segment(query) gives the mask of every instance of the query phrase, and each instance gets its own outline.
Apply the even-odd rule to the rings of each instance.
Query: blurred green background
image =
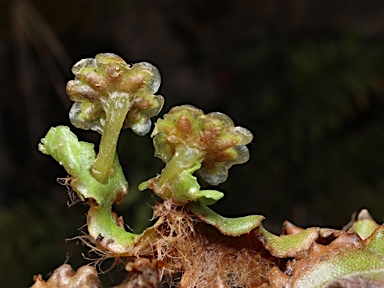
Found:
[[[236,124],[252,131],[255,137],[250,145],[251,157],[250,162],[231,168],[229,180],[217,188],[226,193],[226,199],[211,207],[227,216],[254,213],[266,215],[265,226],[277,234],[285,218],[300,226],[316,225],[340,228],[348,222],[352,214],[362,208],[368,208],[376,220],[381,222],[384,215],[384,62],[384,2],[351,0],[239,1],[234,0],[192,1],[160,0],[147,1],[123,0],[82,0],[52,1],[2,0],[0,4],[0,273],[3,287],[27,287],[32,284],[32,275],[41,273],[45,278],[49,272],[66,261],[76,268],[92,256],[75,240],[68,242],[64,240],[82,234],[78,229],[85,224],[86,206],[80,203],[68,209],[66,202],[69,198],[65,187],[58,184],[55,179],[66,176],[65,171],[51,159],[37,152],[37,144],[51,126],[62,124],[69,125],[67,113],[71,104],[65,93],[65,82],[72,78],[70,68],[77,60],[103,52],[115,52],[129,62],[150,61],[159,68],[163,78],[160,94],[165,95],[166,103],[162,113],[179,104],[192,104],[208,112],[219,111],[230,115]],[[154,200],[148,192],[139,193],[136,188],[139,183],[155,175],[163,166],[160,160],[154,158],[151,138],[135,136],[131,131],[124,131],[119,143],[119,154],[131,187],[126,200],[117,210],[136,233],[148,225]],[[81,139],[97,142],[99,135],[74,129]]]

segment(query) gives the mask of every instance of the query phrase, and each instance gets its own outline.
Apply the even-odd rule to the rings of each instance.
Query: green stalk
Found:
[[[111,96],[110,100],[106,103],[106,116],[105,125],[101,139],[99,148],[99,152],[92,167],[92,174],[95,179],[102,183],[106,183],[109,177],[113,172],[112,168],[114,156],[116,152],[117,141],[125,119],[131,105],[131,103],[128,93],[114,92]]]
[[[171,181],[176,177],[183,171],[187,170],[193,167],[196,162],[201,162],[204,158],[204,151],[199,149],[188,146],[183,143],[176,146],[176,150],[174,155],[171,160],[170,160],[162,171],[159,180],[158,185],[160,187],[167,183]]]

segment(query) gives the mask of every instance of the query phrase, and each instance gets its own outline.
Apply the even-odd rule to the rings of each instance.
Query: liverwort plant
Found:
[[[121,169],[116,152],[117,141],[122,128],[130,127],[136,134],[143,135],[149,132],[151,125],[149,118],[155,115],[161,110],[164,101],[162,96],[153,95],[158,89],[160,85],[160,75],[157,69],[151,64],[144,62],[130,66],[116,54],[104,53],[92,58],[83,59],[74,65],[72,69],[76,79],[68,82],[67,87],[67,92],[71,100],[75,101],[69,113],[70,119],[73,125],[86,130],[90,129],[102,134],[97,157],[92,144],[78,141],[77,137],[66,126],[61,126],[51,129],[39,145],[39,150],[55,158],[66,170],[71,176],[71,186],[82,200],[87,200],[90,207],[87,218],[89,235],[106,249],[115,253],[120,253],[128,248],[136,236],[131,233],[126,232],[123,227],[118,227],[118,222],[112,214],[112,204],[120,204],[128,190],[128,184]]]
[[[146,62],[139,63],[131,66],[118,56],[110,53],[97,54],[96,57],[81,60],[73,66],[72,71],[76,78],[67,83],[67,92],[71,100],[75,101],[69,114],[72,124],[78,128],[95,130],[102,135],[98,154],[92,166],[91,173],[98,181],[105,183],[113,171],[112,166],[118,138],[122,128],[130,127],[137,135],[144,135],[149,132],[151,125],[149,118],[158,114],[163,105],[163,97],[155,95],[160,85],[160,75],[156,67]]]
[[[117,55],[106,53],[79,61],[72,70],[76,78],[68,82],[67,91],[70,98],[74,103],[69,113],[72,124],[80,128],[93,130],[101,134],[100,146],[96,154],[93,144],[81,141],[65,125],[51,128],[38,146],[41,152],[51,156],[63,166],[69,175],[70,185],[81,200],[86,202],[90,207],[87,215],[88,241],[103,256],[117,259],[126,266],[127,277],[118,287],[160,287],[165,276],[175,286],[197,288],[204,287],[301,287],[305,288],[330,287],[384,287],[384,226],[375,222],[366,210],[362,210],[350,225],[341,230],[317,227],[301,228],[285,221],[282,235],[274,235],[262,226],[264,216],[256,215],[234,218],[223,217],[208,207],[225,196],[221,191],[201,188],[194,172],[210,185],[215,186],[226,181],[229,167],[249,161],[248,145],[254,137],[249,130],[235,125],[231,118],[219,112],[205,114],[202,110],[190,105],[175,107],[156,121],[152,134],[156,157],[164,161],[165,166],[159,175],[140,184],[139,190],[149,189],[161,198],[153,207],[156,223],[138,235],[125,230],[124,220],[112,211],[113,205],[121,203],[128,192],[128,183],[125,177],[116,152],[116,147],[121,129],[130,127],[136,134],[145,135],[151,130],[150,118],[158,114],[163,105],[163,97],[155,95],[160,85],[160,74],[154,66],[145,62],[129,65]],[[84,266],[74,272],[69,265],[65,264],[55,270],[50,279],[46,283],[40,275],[35,277],[34,288],[51,287],[101,287],[95,268]]]
[[[182,105],[171,109],[162,119],[158,119],[152,134],[155,151],[155,155],[167,164],[160,175],[142,184],[141,189],[149,187],[154,193],[164,199],[171,199],[175,204],[184,205],[188,203],[192,212],[205,222],[218,228],[223,234],[237,236],[248,232],[258,226],[264,216],[251,216],[236,218],[226,218],[221,216],[204,206],[212,204],[223,197],[224,193],[214,190],[201,190],[196,178],[192,174],[196,171],[208,184],[217,185],[225,181],[228,176],[228,170],[232,165],[244,163],[249,160],[249,152],[246,146],[252,141],[253,137],[252,133],[244,127],[235,126],[231,118],[224,114],[216,112],[204,114],[202,110],[190,105]]]
[[[252,140],[253,136],[250,131],[242,127],[235,127],[231,118],[224,114],[216,112],[205,114],[198,108],[189,105],[185,105],[172,108],[163,118],[158,120],[152,134],[154,138],[155,155],[164,161],[167,165],[158,179],[158,186],[162,186],[171,180],[171,178],[184,170],[192,167],[198,162],[203,166],[198,172],[208,184],[217,185],[225,181],[228,176],[228,170],[232,165],[246,162],[249,158],[249,151],[245,145],[249,144]]]
[[[152,133],[155,150],[155,155],[165,162],[166,166],[158,177],[151,179],[148,184],[154,192],[164,199],[171,198],[176,202],[183,204],[205,196],[198,194],[200,188],[195,186],[195,179],[188,176],[197,170],[206,182],[214,186],[225,181],[228,175],[228,168],[235,164],[246,162],[249,158],[249,152],[245,145],[251,141],[253,136],[247,129],[240,127],[235,127],[231,119],[223,113],[211,113],[206,115],[198,108],[188,105],[172,108],[163,118],[158,120]],[[208,198],[213,197],[214,202],[222,197],[223,193],[207,190],[205,193]]]

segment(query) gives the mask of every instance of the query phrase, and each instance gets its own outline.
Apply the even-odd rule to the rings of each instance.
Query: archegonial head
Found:
[[[149,63],[143,62],[132,65],[127,64],[123,59],[116,55],[111,53],[98,54],[95,58],[89,58],[81,60],[74,65],[72,69],[75,79],[68,82],[67,87],[67,92],[71,100],[75,101],[70,112],[70,119],[73,125],[86,130],[90,129],[98,132],[102,134],[105,123],[111,117],[114,109],[119,106],[119,99],[122,97],[130,97],[131,104],[125,120],[123,124],[123,128],[131,128],[136,134],[143,135],[149,132],[151,125],[149,118],[158,114],[163,105],[164,101],[163,96],[153,95],[159,89],[161,78],[158,69]]]
[[[248,149],[245,145],[251,142],[253,138],[252,133],[247,129],[240,127],[235,127],[231,118],[224,114],[216,112],[205,115],[201,109],[188,105],[185,105],[172,108],[162,119],[157,120],[152,136],[154,136],[155,156],[168,163],[175,153],[175,147],[178,145],[186,145],[192,148],[201,150],[204,156],[202,163],[202,167],[198,172],[203,179],[208,183],[212,185],[217,185],[225,181],[228,176],[228,170],[232,165],[246,162],[249,158],[249,153]]]

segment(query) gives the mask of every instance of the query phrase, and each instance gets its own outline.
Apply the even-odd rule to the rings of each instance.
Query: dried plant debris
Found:
[[[132,262],[128,262],[125,270],[129,272],[125,280],[119,285],[113,288],[161,288],[161,277],[160,268],[164,267],[165,263],[161,261],[157,260],[152,260],[145,258],[137,258]]]
[[[359,284],[364,283],[365,287],[382,287],[384,283],[384,252],[383,237],[384,227],[376,224],[377,228],[372,230],[372,217],[361,217],[369,214],[364,210],[360,213],[352,227],[347,231],[316,227],[302,229],[286,221],[284,227],[284,235],[279,236],[273,235],[265,230],[261,225],[249,233],[236,237],[223,235],[219,230],[214,229],[196,217],[189,215],[183,208],[162,203],[154,207],[158,217],[163,218],[161,225],[157,227],[157,242],[152,244],[156,251],[153,255],[167,263],[167,271],[171,277],[178,272],[182,272],[181,281],[177,284],[181,287],[332,287],[355,287]],[[371,234],[364,239],[359,235],[363,230],[365,234],[371,228]]]
[[[97,273],[95,268],[91,266],[83,266],[79,268],[76,272],[68,264],[64,264],[56,269],[47,281],[44,281],[41,275],[34,276],[34,283],[30,288],[62,288],[66,287],[89,288],[101,288],[102,286],[98,278]]]
[[[178,272],[183,272],[179,285],[182,287],[215,287],[218,283],[222,282],[229,287],[256,287],[264,282],[266,273],[272,266],[268,259],[262,255],[263,249],[259,241],[255,241],[251,234],[235,237],[226,236],[222,234],[217,230],[199,220],[183,208],[177,206],[163,205],[158,205],[155,208],[155,213],[164,218],[163,224],[158,227],[158,231],[159,239],[155,246],[158,252],[157,256],[165,262],[168,266],[166,271],[172,275]]]

